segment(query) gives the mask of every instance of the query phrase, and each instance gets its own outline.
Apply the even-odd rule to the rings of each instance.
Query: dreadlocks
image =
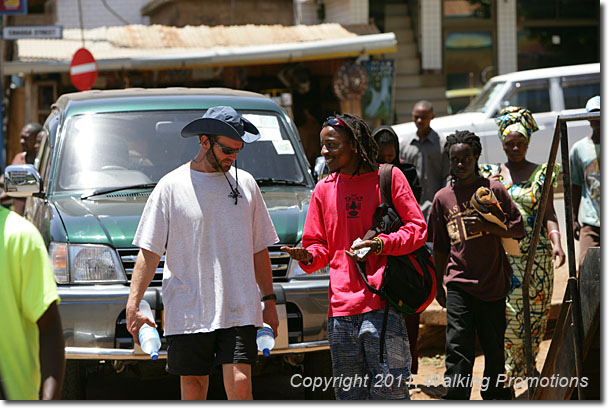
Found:
[[[370,129],[365,121],[361,117],[345,113],[341,115],[336,115],[326,120],[323,124],[323,128],[329,125],[329,119],[332,118],[336,118],[340,120],[346,125],[345,129],[349,137],[355,144],[359,158],[358,166],[353,175],[359,174],[360,170],[364,163],[368,164],[372,169],[376,169],[376,160],[378,149],[378,145],[373,137]]]
[[[456,130],[454,133],[447,136],[445,145],[444,146],[444,152],[449,156],[450,147],[456,144],[466,144],[470,146],[473,154],[475,157],[479,157],[482,151],[482,146],[480,142],[480,138],[472,132],[467,130],[459,131]],[[479,175],[479,169],[478,162],[475,162],[475,167],[474,171],[477,176]],[[452,184],[455,182],[455,176],[451,172]]]

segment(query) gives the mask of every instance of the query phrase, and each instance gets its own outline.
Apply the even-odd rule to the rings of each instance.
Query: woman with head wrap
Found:
[[[531,136],[539,128],[530,111],[520,107],[506,107],[495,121],[499,127],[499,137],[508,160],[502,164],[481,164],[480,169],[482,176],[496,179],[504,185],[522,214],[527,235],[520,242],[521,256],[507,255],[513,271],[511,290],[506,298],[505,368],[508,377],[524,377],[526,363],[524,343],[523,302],[522,284],[527,260],[527,255],[533,232],[535,218],[543,187],[547,164],[536,164],[526,160],[526,155]],[[553,204],[553,189],[560,166],[556,163],[552,178],[552,185],[545,212],[543,228],[540,233],[534,264],[530,277],[529,293],[530,297],[531,339],[533,359],[537,356],[545,331],[551,303],[553,287],[553,260],[557,269],[565,262],[565,255],[561,247],[559,227]]]

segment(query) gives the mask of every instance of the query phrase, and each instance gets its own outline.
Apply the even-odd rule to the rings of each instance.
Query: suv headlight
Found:
[[[315,279],[321,279],[329,276],[329,266],[327,265],[323,268],[313,272],[309,274],[302,269],[299,264],[297,260],[290,259],[290,260],[287,272],[287,279],[309,279],[307,278]],[[295,246],[299,247],[302,246],[301,241]]]
[[[49,247],[49,254],[57,284],[86,283],[126,283],[126,276],[123,267],[115,250],[108,246],[104,245],[89,245],[58,243],[52,242]]]

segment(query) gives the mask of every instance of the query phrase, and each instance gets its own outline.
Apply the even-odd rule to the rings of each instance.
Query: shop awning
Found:
[[[396,51],[396,38],[394,33],[367,34],[374,30],[361,28],[351,31],[337,23],[310,26],[257,26],[253,25],[224,27],[190,26],[182,28],[155,25],[151,26],[137,25],[99,28],[84,31],[84,46],[94,55],[100,71],[177,69],[237,65],[267,64],[351,57],[367,54],[392,53]],[[26,39],[16,40],[16,53],[13,60],[4,62],[4,75],[18,74],[68,72],[70,62],[75,51],[83,46],[80,29],[64,30],[64,39]]]

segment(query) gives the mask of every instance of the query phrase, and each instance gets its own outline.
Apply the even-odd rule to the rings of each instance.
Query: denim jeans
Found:
[[[333,383],[336,399],[343,400],[389,399],[409,400],[408,384],[410,380],[411,357],[408,337],[403,315],[392,307],[389,311],[386,329],[383,362],[379,361],[380,345],[380,335],[382,328],[384,313],[384,308],[356,315],[328,318],[328,333],[334,378]]]

